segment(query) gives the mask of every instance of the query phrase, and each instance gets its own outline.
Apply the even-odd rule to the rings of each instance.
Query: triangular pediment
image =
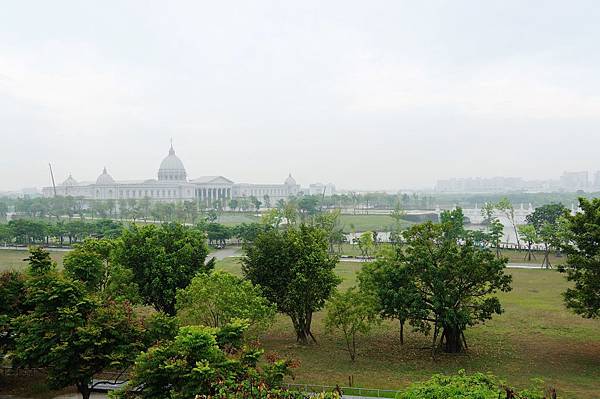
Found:
[[[230,180],[222,176],[204,176],[191,180],[191,183],[200,184],[233,184],[233,181]]]

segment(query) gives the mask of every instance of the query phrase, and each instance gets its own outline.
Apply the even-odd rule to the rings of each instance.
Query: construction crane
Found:
[[[55,181],[51,164],[49,162],[49,166],[51,178],[53,187],[54,196],[55,198],[57,194],[56,192],[56,188]]]

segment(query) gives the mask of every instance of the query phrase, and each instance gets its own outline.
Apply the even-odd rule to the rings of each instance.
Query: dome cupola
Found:
[[[105,166],[102,173],[96,180],[96,185],[114,185],[115,183],[114,179],[107,172],[107,170]]]
[[[182,162],[175,154],[172,144],[169,150],[169,155],[162,160],[158,173],[158,181],[186,181],[187,175],[184,166]]]
[[[72,176],[70,173],[68,177],[61,185],[64,186],[76,186],[78,183]]]
[[[297,184],[295,180],[290,173],[288,177],[286,179],[284,183],[285,185],[290,186],[296,186]]]

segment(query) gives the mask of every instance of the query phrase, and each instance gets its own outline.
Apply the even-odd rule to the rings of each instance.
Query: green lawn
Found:
[[[8,270],[14,270],[23,271],[27,264],[27,262],[23,260],[29,256],[29,251],[24,250],[0,249],[0,272]],[[67,252],[63,251],[51,251],[50,254],[52,259],[56,261],[59,267],[62,267],[62,261]]]
[[[244,223],[248,223],[259,222],[260,218],[251,213],[233,212],[225,212],[218,218],[217,222],[226,225],[231,226],[240,224]]]
[[[526,259],[527,254],[526,250],[519,251],[515,250],[501,250],[501,255],[508,258],[510,263],[528,263],[541,265],[544,255],[542,252],[535,252],[531,260]],[[358,245],[346,243],[341,245],[341,255],[357,257],[362,255]],[[558,265],[562,264],[566,261],[566,257],[557,257],[555,253],[550,253],[550,261],[552,265]],[[383,243],[379,244],[379,248],[380,248],[390,244]]]
[[[390,231],[395,223],[395,221],[390,215],[340,215],[340,222],[342,223],[344,232],[349,233],[353,231],[352,226],[354,226],[354,230],[358,232],[371,231]],[[403,226],[406,227],[412,224],[412,222],[402,221]]]
[[[392,389],[399,389],[414,381],[428,378],[431,374],[440,372],[453,373],[459,370],[492,372],[516,386],[530,385],[531,379],[540,377],[556,386],[561,398],[597,398],[600,390],[600,320],[587,320],[573,314],[564,308],[560,294],[568,285],[563,275],[555,271],[510,269],[506,271],[513,276],[513,291],[499,295],[506,312],[486,323],[469,329],[466,334],[469,346],[468,353],[460,355],[440,355],[436,361],[431,360],[429,350],[425,349],[430,344],[429,337],[409,332],[404,346],[399,345],[397,322],[385,322],[370,335],[359,340],[359,356],[354,364],[349,361],[341,336],[326,334],[323,327],[323,312],[316,313],[313,325],[318,344],[304,348],[296,345],[292,325],[286,316],[278,316],[277,323],[264,338],[262,343],[267,351],[292,357],[301,361],[294,383],[333,384],[347,385],[349,375],[353,375],[355,386]],[[361,263],[341,262],[335,271],[343,278],[341,290],[355,284],[355,272],[361,268]],[[218,262],[217,268],[240,275],[239,258],[229,258]]]
[[[326,334],[323,325],[323,311],[315,315],[313,331],[319,343],[308,347],[297,346],[289,318],[281,315],[262,342],[267,352],[291,357],[300,361],[295,380],[289,382],[347,386],[349,376],[353,376],[355,386],[388,389],[400,389],[412,382],[428,378],[431,374],[440,372],[453,373],[459,370],[492,372],[516,387],[530,385],[532,378],[542,378],[557,387],[560,398],[597,398],[600,390],[600,320],[587,320],[573,314],[564,308],[560,294],[569,285],[557,271],[508,269],[513,278],[513,291],[499,295],[506,312],[483,325],[471,328],[465,333],[470,347],[466,355],[440,355],[433,361],[427,348],[431,338],[409,332],[404,346],[399,345],[397,322],[386,321],[369,335],[358,340],[359,356],[354,364],[350,362],[340,334]],[[356,283],[355,274],[364,264],[353,262],[340,262],[335,272],[344,279],[339,289],[346,289]],[[0,250],[0,270],[24,268],[22,259],[28,254],[24,251]],[[217,269],[241,275],[240,258],[227,258],[217,262]],[[60,262],[65,252],[52,252],[53,258]]]

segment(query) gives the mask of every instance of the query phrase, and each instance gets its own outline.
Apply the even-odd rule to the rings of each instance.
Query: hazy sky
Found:
[[[19,1],[3,1],[0,13],[0,189],[50,185],[47,163],[53,164],[58,182],[71,172],[77,180],[95,180],[105,165],[116,180],[154,178],[162,158],[167,155],[170,137],[190,177],[219,174],[238,182],[282,182],[290,171],[302,185],[317,181],[332,182],[339,188],[377,188],[431,187],[437,178],[504,175],[543,178],[557,177],[564,170],[600,170],[600,2],[594,1],[347,1],[57,1]]]

